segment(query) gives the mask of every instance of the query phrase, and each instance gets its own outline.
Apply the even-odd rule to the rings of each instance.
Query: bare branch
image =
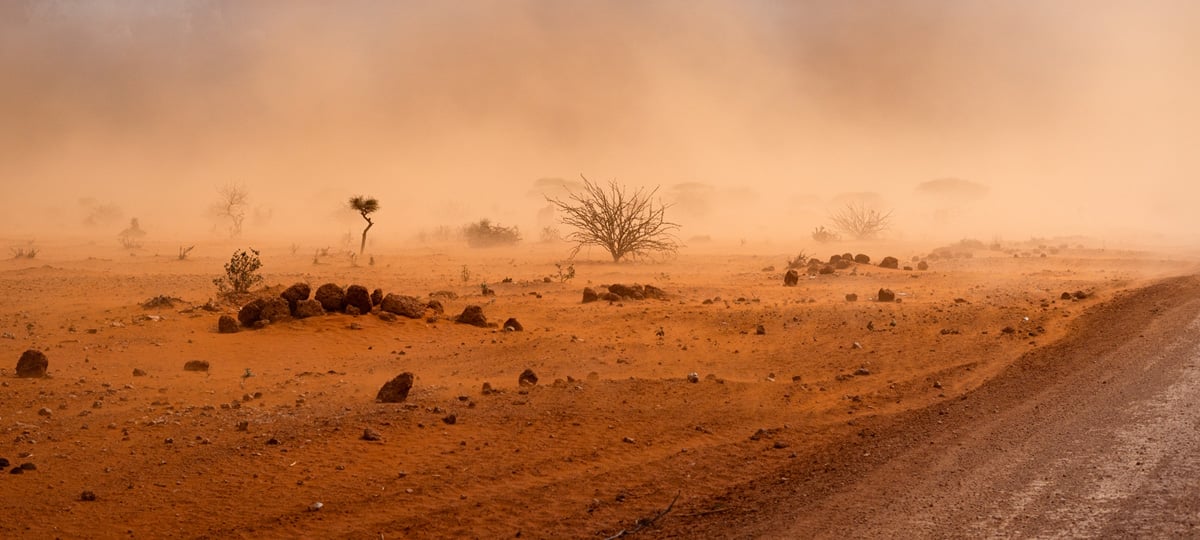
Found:
[[[892,211],[881,212],[861,202],[847,203],[845,207],[831,214],[830,219],[835,229],[860,240],[872,239],[890,228],[890,219]]]
[[[665,211],[670,206],[660,203],[655,206],[653,198],[658,191],[657,187],[647,192],[640,188],[629,194],[625,187],[611,181],[605,189],[582,176],[584,183],[583,192],[571,192],[566,200],[546,198],[562,214],[561,223],[575,229],[565,238],[576,243],[571,254],[572,259],[584,245],[594,245],[605,249],[616,263],[627,257],[640,257],[655,253],[675,253],[680,245],[672,233],[680,228],[678,224],[665,220]]]

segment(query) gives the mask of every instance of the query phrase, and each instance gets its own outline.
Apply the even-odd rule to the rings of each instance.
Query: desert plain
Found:
[[[947,407],[1012,408],[1086,366],[1062,349],[1081,336],[1136,331],[1154,324],[1157,312],[1124,305],[1152,300],[1160,311],[1197,310],[1194,253],[1108,249],[1075,239],[1061,243],[923,245],[889,242],[805,246],[818,259],[846,251],[872,258],[826,274],[802,270],[798,285],[784,286],[783,274],[799,247],[776,245],[690,245],[666,260],[613,263],[585,250],[574,262],[574,277],[558,275],[564,245],[538,243],[489,250],[425,244],[374,254],[371,265],[332,255],[321,260],[283,245],[259,246],[264,280],[252,296],[272,297],[293,283],[352,285],[428,299],[435,292],[445,308],[416,319],[333,313],[218,334],[218,317],[236,314],[247,298],[222,298],[213,284],[237,244],[205,243],[180,261],[173,245],[150,245],[133,251],[93,243],[51,242],[35,258],[0,260],[0,455],[10,463],[0,474],[0,537],[357,538],[535,538],[841,536],[853,513],[813,513],[908,447],[935,444],[942,430],[970,430],[972,415],[948,414]],[[581,291],[619,283],[659,286],[667,297],[582,303]],[[44,378],[17,378],[15,363],[28,348],[44,351],[50,364]],[[404,371],[416,377],[402,403],[377,403],[379,388]],[[455,317],[468,305],[481,306],[491,327],[457,324]],[[925,271],[880,268],[884,256],[929,263]],[[975,398],[1003,380],[1008,385],[998,398]],[[208,371],[184,371],[191,360],[208,361]],[[537,374],[536,385],[517,383],[525,369]],[[897,301],[877,301],[880,288],[894,291]],[[499,327],[510,317],[521,322],[522,332]],[[171,299],[170,305],[142,306],[158,296]]]

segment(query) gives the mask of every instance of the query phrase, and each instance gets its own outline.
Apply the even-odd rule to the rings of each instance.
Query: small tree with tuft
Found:
[[[359,212],[367,224],[362,233],[360,248],[360,256],[365,250],[365,245],[368,231],[373,225],[373,221],[369,215],[380,209],[380,205],[376,198],[358,195],[350,198],[348,203],[350,208],[355,211]]]
[[[612,182],[605,188],[590,181],[581,175],[584,182],[583,192],[570,192],[567,200],[546,198],[562,213],[561,223],[576,229],[565,237],[577,243],[571,254],[572,259],[584,245],[595,245],[603,248],[612,256],[614,263],[629,257],[644,256],[653,253],[675,253],[679,246],[672,232],[679,229],[678,224],[665,220],[665,211],[669,206],[662,203],[655,205],[653,198],[658,191],[657,187],[647,192],[639,188],[630,194],[625,187]]]

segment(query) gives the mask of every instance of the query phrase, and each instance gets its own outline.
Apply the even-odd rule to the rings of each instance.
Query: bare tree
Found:
[[[373,226],[373,222],[369,215],[381,209],[379,203],[375,198],[360,196],[351,197],[348,203],[350,208],[360,213],[367,224],[362,233],[359,256],[365,251],[365,245],[368,231]]]
[[[890,225],[891,209],[884,213],[861,202],[849,202],[841,209],[830,214],[830,218],[834,228],[848,235],[860,240],[873,239],[881,233],[889,229]]]
[[[595,245],[604,248],[616,263],[627,257],[638,257],[653,253],[674,253],[679,246],[673,233],[680,225],[665,220],[665,210],[670,207],[660,202],[655,206],[653,199],[658,187],[647,192],[640,188],[630,193],[623,186],[611,181],[606,189],[582,176],[584,183],[582,192],[570,192],[566,200],[546,198],[562,214],[561,223],[576,229],[565,238],[577,243],[571,254],[572,259],[584,245]]]
[[[213,214],[221,219],[229,221],[229,232],[231,239],[240,236],[248,206],[248,193],[243,185],[230,183],[218,188],[218,198],[212,207]]]

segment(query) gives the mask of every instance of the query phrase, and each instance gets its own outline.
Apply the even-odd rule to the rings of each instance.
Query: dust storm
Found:
[[[1200,11],[1192,2],[891,2],[399,2],[35,1],[13,0],[0,8],[0,182],[0,227],[11,242],[71,236],[111,241],[133,216],[161,240],[184,242],[219,238],[225,233],[210,209],[221,186],[241,185],[249,195],[246,239],[333,243],[359,225],[345,198],[367,192],[384,203],[374,243],[404,246],[426,232],[486,218],[520,227],[528,240],[552,222],[541,186],[592,180],[658,188],[684,237],[733,242],[802,243],[845,199],[866,200],[893,213],[892,238],[933,241],[1082,235],[1110,242],[1186,244],[1195,240],[1200,220],[1188,206],[1196,194],[1198,105],[1193,98],[1200,71],[1193,59]],[[927,182],[958,179],[967,192],[933,193]]]

